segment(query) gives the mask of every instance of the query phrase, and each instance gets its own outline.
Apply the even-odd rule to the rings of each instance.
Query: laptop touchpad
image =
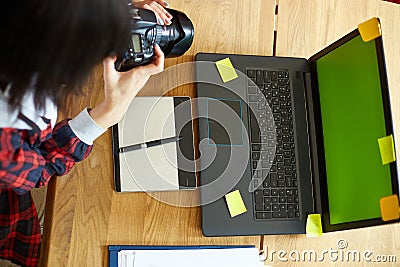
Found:
[[[207,120],[209,143],[211,145],[224,145],[228,146],[233,145],[243,145],[243,133],[242,112],[242,100],[218,99],[207,99]]]

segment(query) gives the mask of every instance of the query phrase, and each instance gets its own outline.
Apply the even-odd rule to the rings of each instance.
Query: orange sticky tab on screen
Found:
[[[382,220],[385,221],[398,220],[400,217],[400,213],[399,200],[397,195],[392,195],[390,196],[384,197],[380,199],[380,207]]]
[[[215,63],[219,73],[224,83],[225,83],[234,79],[238,78],[238,75],[229,58],[225,58],[216,62]]]
[[[381,28],[380,23],[378,18],[374,17],[358,25],[358,29],[360,33],[361,37],[364,42],[368,42],[380,36],[381,36]]]
[[[235,191],[228,193],[225,197],[227,204],[231,217],[234,217],[243,213],[247,212],[247,210],[244,203],[240,193],[239,190],[235,190]]]
[[[306,236],[309,237],[315,237],[322,236],[322,228],[321,215],[319,214],[310,214],[307,216],[306,227]]]
[[[388,135],[390,136],[383,137],[378,139],[378,142],[381,155],[382,163],[383,165],[388,164],[395,161],[396,159],[394,145],[393,135]]]

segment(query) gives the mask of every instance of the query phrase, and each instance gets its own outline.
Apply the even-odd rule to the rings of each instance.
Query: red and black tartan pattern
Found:
[[[20,195],[16,194],[12,189],[8,189],[0,191],[0,258],[9,260],[21,266],[39,266],[39,261],[41,238],[40,227],[36,210],[33,203],[30,192]]]
[[[38,266],[41,240],[40,227],[36,210],[30,192],[32,188],[46,185],[52,176],[66,174],[75,164],[88,156],[92,147],[79,140],[69,126],[68,121],[65,120],[55,125],[53,130],[49,124],[46,130],[39,132],[31,130],[20,130],[12,128],[0,128],[0,258],[9,260],[22,266]]]

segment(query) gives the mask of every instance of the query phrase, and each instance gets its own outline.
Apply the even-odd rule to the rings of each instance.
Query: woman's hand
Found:
[[[133,5],[137,8],[142,8],[150,10],[152,10],[155,14],[160,25],[164,24],[167,25],[171,24],[172,15],[164,8],[168,7],[168,3],[162,0],[145,0],[141,1],[133,2]]]
[[[152,75],[162,72],[164,65],[164,55],[160,47],[156,45],[154,50],[155,54],[153,61],[150,64],[136,67],[126,72],[119,72],[115,70],[114,63],[116,59],[115,57],[108,57],[103,61],[104,73],[104,81],[105,99],[97,106],[90,111],[90,115],[97,124],[104,129],[105,129],[119,122],[127,110],[132,100],[143,87]]]

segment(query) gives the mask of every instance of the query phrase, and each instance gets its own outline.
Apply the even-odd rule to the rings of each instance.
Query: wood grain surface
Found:
[[[207,238],[202,235],[201,228],[200,207],[180,207],[166,204],[145,193],[128,193],[118,194],[113,191],[113,166],[111,150],[111,132],[108,131],[96,140],[90,157],[79,164],[66,176],[54,178],[49,184],[46,209],[44,237],[42,251],[41,266],[108,266],[107,245],[118,244],[145,245],[208,245],[249,244],[259,246],[260,236]],[[192,46],[183,57],[166,59],[166,71],[162,74],[152,78],[139,95],[187,95],[195,98],[194,85],[181,83],[180,81],[193,81],[193,69],[188,68],[182,69],[174,67],[178,64],[193,61],[197,52],[241,53],[267,55],[272,55],[273,40],[274,0],[264,0],[245,1],[237,0],[209,0],[205,1],[175,0],[170,2],[172,8],[185,12],[194,24],[195,36]],[[75,96],[66,99],[66,109],[60,112],[59,119],[76,116],[84,107],[93,107],[103,99],[102,65],[94,69],[83,91],[83,95]],[[193,204],[198,202],[198,191],[167,193],[163,194],[162,199]]]

